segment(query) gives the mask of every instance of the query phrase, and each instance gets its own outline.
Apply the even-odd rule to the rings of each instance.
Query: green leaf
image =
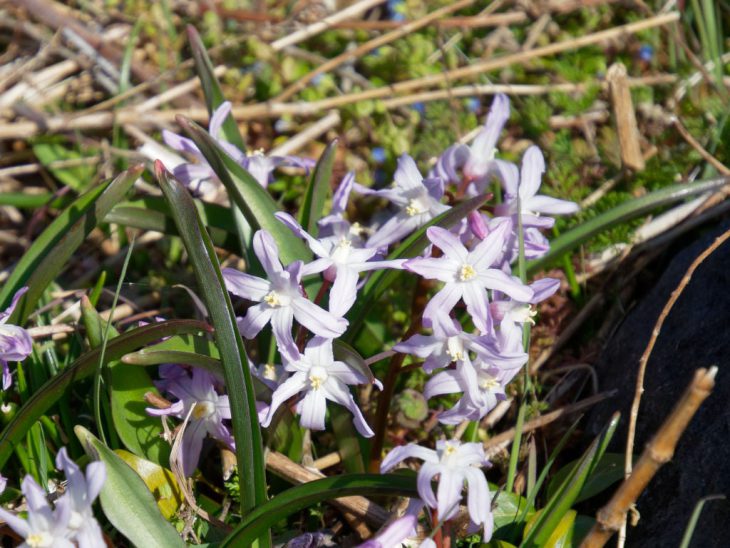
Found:
[[[199,288],[215,330],[215,336],[225,374],[225,381],[230,401],[233,435],[236,441],[236,451],[240,482],[241,507],[244,514],[262,504],[267,499],[264,458],[261,433],[257,416],[253,383],[246,354],[241,340],[229,295],[225,288],[224,282],[211,241],[199,217],[188,191],[166,171],[159,160],[155,165],[155,173],[164,194],[171,205],[171,210],[194,269]]]
[[[146,370],[114,360],[109,362],[108,366],[112,417],[115,429],[124,445],[137,456],[146,458],[158,464],[166,462],[169,457],[170,447],[162,438],[163,430],[159,419],[146,413],[145,393],[149,392],[160,395]],[[92,348],[101,347],[103,340],[103,333],[106,323],[94,308],[88,298],[84,296],[81,303],[82,319],[86,328],[89,341]],[[113,326],[109,326],[109,340],[120,335]]]
[[[173,518],[183,501],[183,495],[179,485],[172,472],[165,468],[122,449],[113,451],[118,456],[139,475],[156,500],[159,509],[165,519],[169,520]]]
[[[352,474],[325,478],[293,487],[283,492],[251,512],[222,543],[221,548],[227,547],[250,546],[257,537],[279,521],[316,503],[343,497],[356,495],[363,496],[394,496],[417,497],[416,480],[415,476],[395,474],[382,475],[378,474]]]
[[[58,401],[73,383],[92,375],[99,363],[101,352],[99,347],[83,354],[75,361],[45,383],[40,389],[36,391],[8,422],[0,435],[0,470],[4,466],[16,446],[23,441],[25,435],[33,424]],[[190,320],[174,320],[147,325],[123,334],[108,343],[105,355],[106,362],[120,359],[125,354],[165,337],[181,334],[190,334],[209,331],[210,327],[206,323]]]
[[[467,216],[469,212],[479,208],[490,197],[486,193],[458,204],[435,218],[412,234],[387,256],[386,260],[404,259],[415,257],[425,249],[430,242],[426,234],[427,229],[433,226],[449,228]],[[353,342],[367,314],[389,287],[403,274],[403,270],[393,269],[386,269],[373,272],[364,287],[357,301],[348,315],[351,319],[349,327],[343,338],[347,342]]]
[[[619,414],[615,413],[600,435],[594,440],[570,473],[534,520],[531,527],[527,530],[520,546],[525,547],[544,546],[558,526],[565,515],[574,504],[583,487],[603,455],[608,444],[618,426]]]
[[[568,510],[563,516],[543,546],[554,548],[569,548],[574,545],[572,544],[575,521],[577,514],[576,510]],[[536,513],[530,521],[526,525],[525,529],[526,533],[530,531],[534,524],[539,518],[542,511]]]
[[[319,228],[317,222],[322,216],[325,203],[330,188],[333,166],[337,148],[337,141],[333,140],[327,147],[322,154],[315,167],[306,190],[299,214],[299,224],[311,235],[316,238],[317,237]]]
[[[23,256],[0,291],[0,309],[7,307],[12,297],[18,289],[27,285],[30,289],[20,300],[9,322],[19,325],[23,325],[50,282],[57,276],[67,261],[93,229],[104,220],[105,216],[123,197],[144,169],[141,165],[124,172],[111,182],[101,184],[91,189],[75,201],[54,220],[35,240],[33,244]]]
[[[79,164],[72,167],[53,167],[53,163],[62,160],[78,160],[87,157],[72,149],[67,148],[60,143],[58,139],[54,138],[43,142],[38,142],[32,146],[33,152],[37,159],[62,183],[77,192],[80,193],[86,190],[91,182],[97,171],[97,166],[93,164]]]
[[[669,186],[641,197],[624,203],[584,223],[561,235],[550,242],[550,249],[548,253],[539,259],[534,260],[527,263],[528,274],[532,274],[544,268],[551,263],[584,243],[597,234],[620,224],[642,216],[654,210],[683,200],[693,196],[718,189],[728,183],[727,177],[691,183],[684,183]]]
[[[307,260],[311,258],[311,253],[304,243],[273,216],[279,209],[270,194],[241,166],[228,155],[206,131],[191,121],[178,116],[177,121],[198,147],[227,190],[230,200],[242,213],[254,232],[260,229],[265,229],[273,236],[279,248],[280,257],[283,263],[287,264],[295,260]]]
[[[495,532],[501,539],[510,536],[514,532],[516,536],[521,528],[521,524],[532,515],[528,502],[525,498],[513,492],[507,492],[503,490],[497,491],[496,486],[490,484],[490,490],[497,492],[493,501],[494,509],[493,507],[494,528]]]
[[[210,116],[225,100],[222,89],[214,73],[214,68],[200,37],[196,29],[189,25],[187,29],[188,37],[193,55],[196,71],[200,79],[208,111]],[[246,146],[236,123],[230,113],[223,123],[222,130],[226,140],[238,148],[245,154]]]
[[[624,479],[624,465],[625,455],[617,453],[605,453],[595,467],[589,478],[587,480],[575,502],[578,503],[588,499],[602,492],[612,485]],[[577,464],[575,460],[558,470],[548,485],[548,497],[552,497]]]
[[[92,458],[104,462],[106,470],[106,479],[100,493],[100,502],[105,515],[114,527],[137,547],[182,547],[186,546],[173,526],[165,520],[152,494],[140,477],[128,464],[82,426],[76,426],[74,430],[86,453]]]

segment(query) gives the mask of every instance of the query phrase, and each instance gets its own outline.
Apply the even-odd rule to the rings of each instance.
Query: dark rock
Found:
[[[730,347],[730,241],[727,241],[700,265],[666,320],[647,367],[636,435],[635,453],[640,453],[679,399],[697,368],[718,365],[717,384],[713,393],[700,408],[679,443],[673,460],[662,467],[638,501],[637,506],[641,516],[638,526],[628,529],[627,546],[678,546],[696,503],[704,496],[716,494],[730,495]],[[624,452],[629,412],[634,393],[639,360],[649,340],[651,332],[665,304],[694,259],[730,226],[730,221],[726,221],[677,253],[654,285],[638,301],[608,342],[596,366],[602,390],[619,389],[618,395],[593,410],[588,421],[588,435],[595,436],[607,422],[613,411],[620,410],[623,417],[610,451]],[[726,501],[710,501],[703,509],[690,546],[730,546],[730,504]]]

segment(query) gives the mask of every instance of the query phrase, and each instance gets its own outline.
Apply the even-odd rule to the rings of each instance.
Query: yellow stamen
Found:
[[[281,300],[280,302],[279,295],[274,291],[269,292],[264,298],[264,302],[266,302],[271,308],[276,307],[281,305]]]
[[[476,276],[476,270],[472,266],[468,264],[463,264],[460,270],[459,279],[462,281],[466,281],[470,280]]]

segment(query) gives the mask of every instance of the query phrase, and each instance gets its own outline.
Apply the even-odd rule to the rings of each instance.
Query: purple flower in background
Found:
[[[228,396],[218,394],[215,388],[217,381],[213,375],[201,369],[193,368],[192,377],[187,373],[167,380],[167,391],[179,400],[166,409],[147,408],[148,413],[155,416],[173,416],[184,420],[189,415],[189,421],[183,435],[180,458],[184,474],[190,478],[197,467],[204,438],[209,434],[232,449],[234,448],[234,441],[228,427],[222,422],[231,418],[231,414]]]
[[[343,362],[334,360],[332,340],[314,336],[307,345],[303,355],[291,356],[285,366],[293,374],[276,389],[272,396],[268,415],[261,425],[268,427],[278,407],[287,400],[300,392],[305,393],[297,405],[297,411],[301,417],[301,425],[312,430],[321,430],[325,429],[326,401],[330,400],[347,408],[353,415],[355,427],[363,437],[370,437],[374,434],[366,422],[347,385],[367,384],[371,381],[366,375]]]
[[[24,360],[32,351],[32,339],[28,331],[19,326],[6,324],[12,314],[20,298],[27,292],[28,288],[24,287],[16,292],[9,307],[0,314],[0,364],[2,367],[2,389],[5,390],[10,387],[12,380],[8,362],[15,362]]]
[[[378,190],[374,190],[357,185],[356,189],[360,192],[367,195],[373,195],[385,198],[400,208],[398,212],[381,226],[370,238],[367,243],[367,247],[376,248],[385,247],[407,235],[425,224],[438,215],[448,210],[448,206],[440,202],[444,192],[444,181],[437,177],[424,179],[417,167],[415,161],[409,155],[403,154],[398,161],[398,166],[394,175],[394,184],[392,188]]]
[[[300,285],[303,265],[302,261],[294,261],[285,268],[281,265],[277,246],[272,236],[264,230],[258,230],[254,236],[253,241],[254,251],[262,265],[269,279],[265,280],[230,268],[223,269],[223,275],[228,291],[240,297],[260,303],[251,307],[244,318],[239,321],[239,328],[243,336],[250,339],[254,337],[270,322],[280,350],[284,355],[297,355],[297,349],[291,333],[294,317],[301,324],[317,335],[333,338],[343,334],[348,324],[346,320],[324,310],[310,301],[303,295]]]
[[[358,248],[348,230],[343,233],[320,239],[316,239],[306,232],[292,216],[286,213],[279,212],[274,215],[299,237],[304,239],[310,248],[319,259],[306,266],[307,273],[323,271],[326,279],[334,282],[329,297],[329,311],[337,316],[343,316],[354,304],[357,294],[357,286],[360,272],[389,268],[401,268],[405,260],[383,261],[370,261],[378,252],[378,248]]]
[[[510,354],[498,352],[493,343],[491,338],[473,335],[462,331],[460,324],[455,319],[450,322],[436,322],[433,327],[433,335],[415,335],[406,341],[394,345],[393,350],[415,355],[420,358],[426,358],[423,367],[428,374],[437,369],[447,367],[451,362],[466,361],[471,359],[469,355],[470,351],[482,359],[499,366],[510,369],[519,368],[527,361],[527,355],[521,351]]]
[[[449,441],[441,440],[436,443],[436,451],[413,444],[396,447],[382,460],[381,473],[385,473],[407,458],[417,458],[424,461],[418,473],[417,482],[418,494],[428,507],[437,509],[439,521],[445,521],[455,517],[462,497],[461,493],[465,483],[468,489],[467,507],[472,521],[484,527],[484,542],[488,541],[491,536],[493,524],[493,517],[491,511],[491,499],[486,479],[480,468],[488,464],[482,445],[478,443],[462,443],[456,440]],[[435,497],[431,484],[435,475],[439,475],[438,489]]]
[[[64,472],[68,482],[66,492],[62,498],[68,499],[71,510],[71,514],[68,524],[72,537],[78,544],[79,548],[93,548],[105,545],[101,529],[93,514],[92,506],[100,491],[106,479],[106,469],[104,463],[100,461],[91,462],[86,468],[86,474],[82,473],[79,467],[68,457],[65,446],[58,453],[56,459],[56,466]]]
[[[409,504],[403,516],[396,519],[387,524],[379,531],[375,537],[359,545],[357,548],[391,548],[397,546],[411,537],[415,537],[417,533],[418,515],[424,507],[424,502],[416,498],[410,500]],[[431,545],[422,542],[419,546],[424,548]]]
[[[490,174],[495,173],[499,164],[504,162],[495,159],[496,143],[502,130],[510,115],[509,98],[503,94],[496,94],[483,128],[478,134],[471,145],[460,144],[452,145],[442,154],[432,172],[447,182],[457,183],[461,181],[458,171],[460,169],[467,180],[477,185],[469,194],[476,194],[481,191]]]
[[[491,267],[502,253],[505,236],[505,226],[493,231],[470,251],[461,243],[458,237],[446,230],[438,227],[430,227],[427,231],[428,239],[443,251],[443,256],[439,258],[418,258],[407,261],[404,267],[426,278],[439,280],[445,283],[444,287],[430,300],[424,311],[424,325],[430,326],[437,322],[442,322],[445,331],[451,320],[449,314],[459,300],[463,299],[476,327],[483,333],[492,333],[492,328],[488,308],[487,289],[498,290],[516,299],[520,299],[526,302],[532,298],[533,292],[530,288],[514,280],[504,272]]]
[[[209,125],[209,133],[216,141],[219,146],[236,162],[243,167],[263,186],[267,186],[272,172],[278,167],[283,166],[301,167],[309,169],[315,165],[314,160],[290,156],[266,156],[260,150],[247,155],[222,137],[222,127],[231,110],[231,103],[226,101],[213,111]],[[198,163],[185,163],[173,168],[173,174],[182,182],[190,186],[194,190],[199,191],[204,182],[218,178],[197,146],[192,140],[163,129],[162,135],[164,142],[170,147],[177,151],[185,153],[196,159]]]
[[[495,214],[502,216],[521,215],[523,227],[551,228],[554,223],[554,219],[540,216],[541,214],[552,215],[574,213],[580,209],[576,203],[537,194],[541,183],[541,177],[545,170],[545,161],[542,153],[537,146],[530,146],[524,154],[519,174],[516,166],[510,163],[502,162],[499,167],[505,195],[503,203],[495,207]]]

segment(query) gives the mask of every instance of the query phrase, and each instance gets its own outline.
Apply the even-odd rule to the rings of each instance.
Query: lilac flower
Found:
[[[495,300],[489,304],[490,311],[494,318],[499,324],[500,328],[498,334],[501,348],[506,349],[522,348],[522,324],[527,323],[535,324],[533,319],[537,312],[532,306],[546,299],[555,293],[560,288],[560,281],[552,278],[544,278],[534,282],[529,286],[534,292],[533,298],[526,302],[522,302],[514,300]]]
[[[223,125],[231,110],[231,103],[226,101],[219,106],[212,114],[209,125],[209,133],[215,139],[217,143],[231,158],[244,168],[263,186],[267,187],[272,171],[277,168],[284,165],[288,166],[301,167],[308,169],[314,166],[315,162],[311,160],[292,156],[280,156],[267,157],[260,150],[247,155],[223,138],[221,134]],[[200,150],[192,140],[173,133],[164,129],[162,133],[164,142],[170,147],[180,152],[186,153],[196,159],[197,163],[184,163],[173,168],[173,172],[176,178],[197,190],[197,186],[217,177]]]
[[[503,203],[494,208],[497,215],[504,216],[520,214],[522,218],[522,226],[527,227],[550,228],[554,223],[554,219],[547,217],[541,217],[540,214],[554,215],[559,214],[569,214],[578,211],[579,206],[575,203],[537,194],[545,168],[545,161],[542,153],[537,146],[532,146],[527,149],[523,157],[520,174],[515,165],[504,162],[500,164],[500,172],[505,194]]]
[[[370,238],[367,243],[367,247],[376,248],[385,247],[402,238],[440,214],[448,210],[448,206],[440,202],[444,192],[444,181],[437,177],[424,179],[418,169],[414,160],[409,156],[405,154],[398,159],[398,166],[394,175],[394,187],[381,190],[373,190],[357,185],[357,190],[361,193],[383,197],[390,201],[400,208],[398,212],[381,226]]]
[[[487,289],[498,290],[516,299],[527,301],[533,297],[533,291],[500,270],[490,268],[502,252],[505,235],[505,226],[493,231],[470,251],[466,249],[459,239],[448,231],[438,227],[430,227],[427,231],[428,239],[443,251],[443,256],[439,258],[418,258],[407,261],[404,267],[426,278],[439,280],[445,283],[444,287],[430,300],[424,311],[424,325],[429,326],[436,322],[444,324],[451,321],[449,314],[459,300],[463,299],[476,327],[483,333],[491,333],[492,329],[488,308]]]
[[[417,485],[420,498],[431,508],[437,509],[439,521],[447,521],[457,514],[463,487],[466,482],[468,490],[467,508],[472,521],[484,527],[484,537],[485,543],[491,537],[493,522],[489,489],[486,479],[480,468],[488,464],[482,445],[478,443],[462,443],[457,440],[448,441],[442,439],[436,443],[436,451],[413,444],[396,447],[383,459],[381,466],[381,473],[385,473],[407,458],[417,458],[425,461],[418,472]],[[438,490],[435,497],[431,484],[432,479],[439,474]]]
[[[303,261],[294,261],[284,269],[279,259],[278,249],[272,236],[264,230],[260,230],[254,235],[253,242],[254,251],[270,280],[266,280],[228,268],[223,269],[223,275],[228,291],[240,297],[260,303],[251,307],[244,318],[239,321],[239,328],[243,336],[250,339],[256,336],[267,323],[271,322],[274,334],[281,352],[289,355],[298,353],[291,333],[293,318],[317,335],[333,338],[343,334],[348,324],[346,320],[324,310],[307,299],[300,288]]]
[[[53,510],[49,504],[45,492],[30,475],[27,475],[21,484],[21,489],[26,499],[28,510],[27,521],[10,512],[0,508],[0,519],[4,520],[10,528],[25,540],[18,548],[73,548],[72,535],[68,528],[72,513],[71,500],[63,495],[57,502]]]
[[[232,449],[236,446],[228,427],[222,422],[231,418],[231,414],[228,396],[218,394],[215,388],[216,380],[213,375],[201,369],[193,368],[191,377],[187,374],[167,380],[167,391],[179,400],[166,409],[146,408],[149,414],[157,416],[165,415],[185,419],[190,412],[190,418],[183,435],[181,454],[180,458],[184,474],[188,477],[192,475],[198,464],[204,438],[209,434]]]
[[[449,410],[439,415],[439,421],[445,424],[457,424],[465,420],[479,420],[495,407],[499,401],[506,399],[505,387],[516,374],[520,368],[501,369],[477,359],[472,362],[463,361],[457,362],[456,370],[448,370],[438,373],[427,382],[424,388],[424,396],[428,399],[439,395],[457,393],[464,393],[463,397]]]
[[[32,339],[28,331],[19,326],[6,324],[15,309],[20,298],[27,292],[28,288],[24,287],[16,292],[9,307],[0,314],[0,364],[2,367],[2,389],[5,390],[10,387],[12,380],[8,362],[15,362],[24,360],[32,351]]]
[[[358,248],[352,238],[349,230],[343,233],[337,230],[338,234],[324,238],[316,239],[306,232],[292,216],[286,213],[281,212],[274,214],[277,218],[297,235],[305,240],[310,248],[319,259],[306,266],[307,273],[324,271],[325,280],[334,281],[330,292],[329,303],[329,311],[336,316],[343,316],[354,304],[357,294],[357,286],[360,272],[389,268],[401,268],[405,260],[383,261],[370,261],[378,252],[378,248]],[[341,225],[339,228],[348,228]]]
[[[419,499],[415,498],[410,500],[409,504],[403,516],[392,521],[381,529],[375,537],[359,545],[357,548],[390,548],[398,546],[409,538],[416,536],[417,532],[418,516],[425,504]],[[427,542],[419,544],[420,548],[426,548],[430,546]]]
[[[472,352],[482,359],[496,365],[509,369],[519,368],[526,362],[527,356],[520,348],[518,352],[508,353],[501,353],[494,345],[490,337],[472,335],[461,330],[461,326],[455,319],[450,322],[435,323],[433,327],[433,335],[415,335],[406,341],[402,341],[394,346],[393,350],[415,355],[420,358],[426,358],[422,368],[428,373],[432,373],[435,369],[444,368],[453,362],[470,360],[469,352]]]
[[[62,498],[68,498],[71,511],[68,527],[73,539],[78,543],[79,548],[93,548],[105,545],[101,529],[93,514],[92,506],[100,491],[106,479],[106,469],[104,463],[100,461],[90,463],[86,468],[86,474],[82,473],[80,469],[68,456],[65,447],[58,452],[56,459],[56,466],[63,471],[68,481],[66,492]]]
[[[458,174],[458,169],[462,170],[464,177],[477,185],[469,194],[475,194],[480,192],[489,175],[497,171],[497,166],[504,161],[495,160],[496,143],[503,128],[509,117],[510,112],[509,99],[505,94],[496,94],[483,128],[476,137],[471,145],[460,144],[452,145],[442,154],[433,170],[433,174],[440,177],[447,182],[458,183],[461,179]]]
[[[291,356],[285,367],[293,374],[276,389],[272,396],[268,415],[261,425],[268,427],[276,411],[281,404],[302,391],[304,395],[297,405],[297,411],[301,416],[301,425],[312,430],[323,430],[325,426],[326,401],[330,400],[345,407],[353,414],[355,426],[360,434],[367,438],[375,435],[366,422],[347,385],[366,384],[371,382],[364,374],[343,362],[334,360],[332,345],[332,340],[314,336],[308,343],[303,355]]]

